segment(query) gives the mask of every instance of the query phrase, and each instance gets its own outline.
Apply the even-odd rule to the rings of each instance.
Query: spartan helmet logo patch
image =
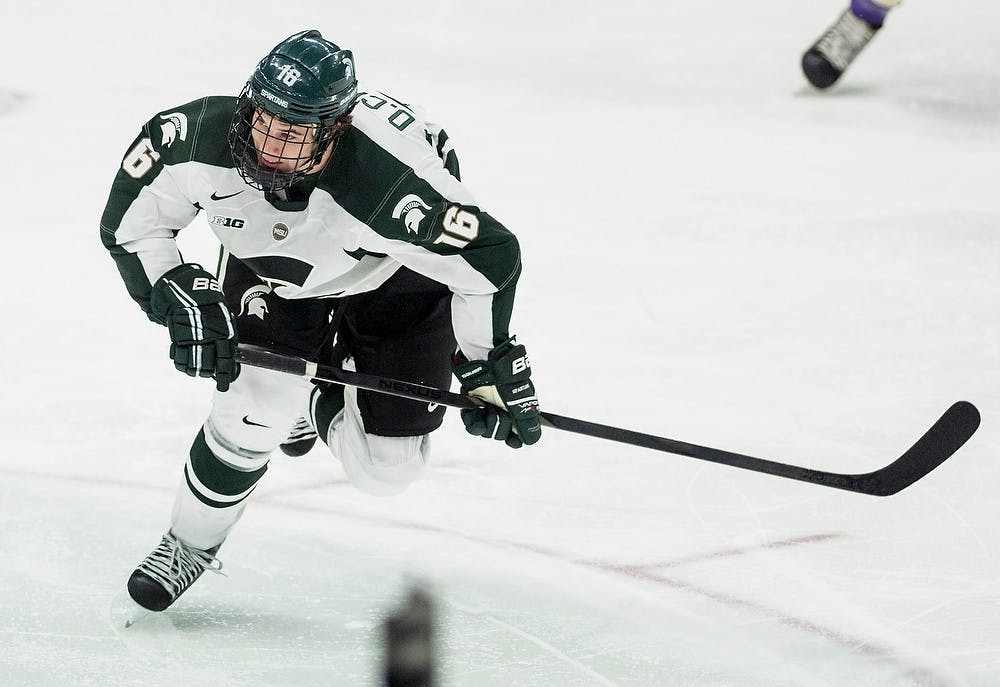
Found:
[[[392,212],[392,218],[397,219],[402,219],[408,231],[415,234],[419,233],[419,226],[421,221],[427,216],[422,210],[431,210],[430,206],[425,203],[420,197],[414,194],[408,194],[398,201]]]
[[[248,315],[256,316],[263,320],[268,312],[267,304],[264,297],[272,291],[272,287],[265,285],[256,285],[247,290],[243,295],[241,299],[241,307],[238,316]]]
[[[166,122],[161,125],[162,139],[162,145],[169,148],[178,138],[183,142],[186,138],[188,123],[187,118],[185,114],[181,112],[175,112],[159,116]]]
[[[285,223],[278,222],[273,225],[272,231],[272,235],[275,241],[279,241],[283,240],[288,236],[289,232],[289,228]]]

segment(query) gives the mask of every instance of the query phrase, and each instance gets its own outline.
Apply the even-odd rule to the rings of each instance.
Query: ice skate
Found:
[[[840,17],[802,56],[802,69],[809,82],[817,88],[824,89],[833,85],[839,78],[881,27],[872,25],[856,15],[849,6]]]
[[[300,417],[292,429],[288,438],[279,447],[284,454],[291,457],[299,457],[308,453],[314,446],[318,438],[317,432],[306,417]]]
[[[129,578],[127,588],[131,599],[143,609],[156,612],[165,610],[207,570],[217,573],[221,572],[222,564],[214,555],[221,544],[206,550],[197,549],[186,545],[169,532],[163,536],[159,545],[142,561]]]

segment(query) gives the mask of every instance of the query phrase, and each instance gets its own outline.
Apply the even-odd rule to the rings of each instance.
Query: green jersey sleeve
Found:
[[[516,285],[521,272],[521,252],[516,236],[480,206],[458,177],[458,161],[443,130],[424,121],[417,111],[382,94],[362,93],[351,132],[340,144],[346,149],[333,162],[344,166],[330,171],[334,179],[352,173],[354,184],[331,189],[336,201],[382,240],[373,242],[370,249],[388,254],[402,264],[449,287],[454,294],[452,308],[453,324],[460,349],[471,359],[484,359],[491,349],[508,339]]]
[[[195,218],[199,210],[173,169],[194,159],[197,133],[202,126],[214,98],[205,98],[159,113],[147,122],[127,150],[115,175],[100,224],[101,240],[113,258],[132,298],[148,313],[151,286],[161,275],[182,262],[175,239],[178,232]]]

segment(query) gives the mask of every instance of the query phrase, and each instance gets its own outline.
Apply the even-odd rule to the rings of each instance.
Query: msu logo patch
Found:
[[[238,316],[248,315],[249,316],[256,316],[263,320],[268,312],[267,304],[264,297],[272,291],[271,287],[264,285],[256,285],[247,290],[243,295],[241,299],[241,307]]]
[[[398,201],[393,210],[391,215],[393,219],[401,219],[406,227],[407,231],[415,234],[419,234],[420,223],[426,218],[426,214],[422,211],[432,209],[420,197],[414,194],[408,194]]]
[[[178,138],[183,142],[186,138],[188,127],[187,116],[181,112],[174,112],[168,114],[160,115],[160,118],[167,121],[160,125],[162,136],[162,145],[169,148]]]

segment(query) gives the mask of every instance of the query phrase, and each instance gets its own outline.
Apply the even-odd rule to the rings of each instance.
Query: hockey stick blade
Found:
[[[797,466],[636,432],[543,413],[548,425],[560,429],[753,471],[874,496],[887,496],[895,494],[925,476],[955,453],[976,431],[980,423],[980,414],[974,405],[964,400],[952,405],[912,447],[890,464],[873,472],[858,474],[845,474],[829,472]]]
[[[925,476],[955,453],[979,429],[980,415],[974,404],[960,400],[951,406],[913,446],[889,465],[869,473],[855,474],[834,473],[777,462],[545,412],[540,413],[543,426],[579,434],[819,485],[873,496],[888,496],[898,492]],[[255,346],[239,344],[236,357],[240,363],[317,380],[349,385],[368,390],[463,409],[476,408],[477,404],[467,396],[419,384],[345,370],[278,353]]]

